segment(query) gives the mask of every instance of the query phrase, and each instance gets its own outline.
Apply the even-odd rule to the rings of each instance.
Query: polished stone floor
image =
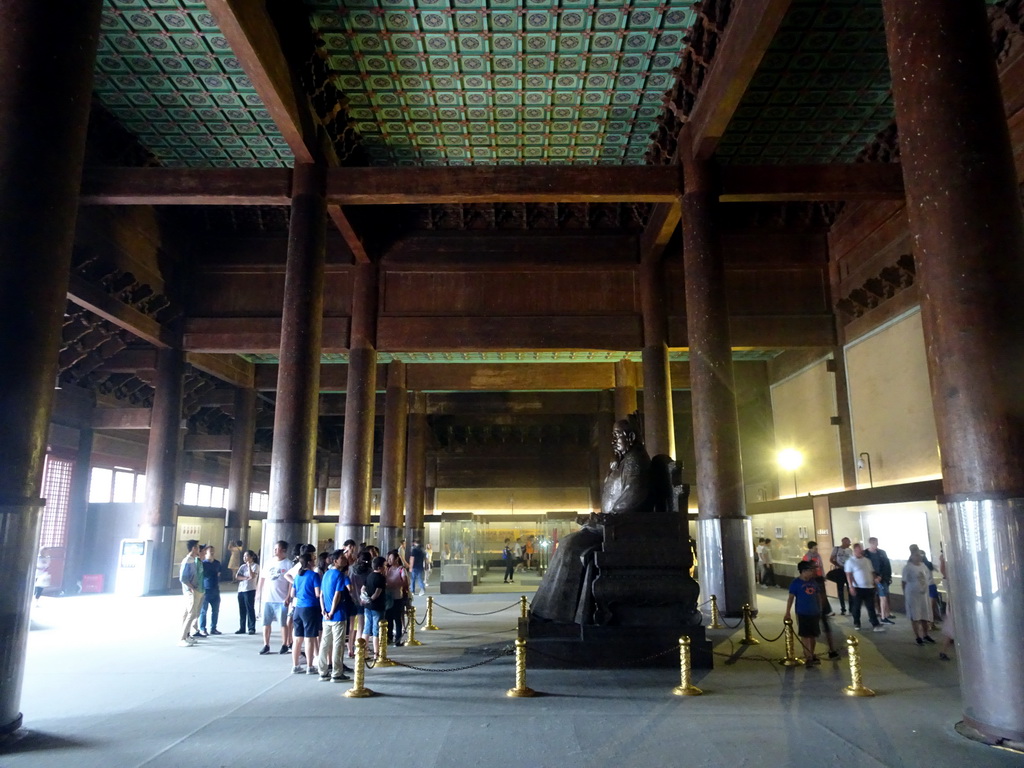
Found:
[[[694,675],[705,696],[680,699],[670,693],[679,676],[671,671],[531,671],[527,683],[544,695],[531,699],[509,699],[504,693],[514,682],[514,664],[508,656],[468,669],[438,671],[478,664],[500,655],[514,638],[517,590],[501,585],[501,574],[492,572],[481,595],[439,595],[435,586],[437,632],[418,632],[425,646],[395,649],[394,658],[418,668],[369,669],[366,684],[380,695],[363,701],[343,698],[344,686],[293,674],[289,657],[258,655],[260,640],[237,635],[235,596],[226,593],[220,635],[191,648],[175,647],[179,599],[174,597],[124,599],[106,595],[43,599],[34,612],[22,705],[26,727],[0,746],[0,767],[53,766],[76,768],[99,766],[284,766],[325,763],[340,755],[361,765],[390,764],[419,768],[666,765],[723,766],[1021,766],[1024,757],[966,741],[952,730],[960,711],[956,661],[940,662],[935,647],[917,647],[904,617],[885,634],[861,634],[865,683],[878,692],[876,698],[854,699],[841,694],[850,674],[845,660],[813,668],[784,669],[771,661],[782,656],[782,643],[739,646],[740,630],[709,631],[716,644],[716,669]],[[757,625],[769,638],[780,631],[783,590],[762,590]],[[470,617],[439,606],[473,613],[500,612]],[[526,574],[523,587],[537,580]],[[839,630],[851,630],[842,618]]]

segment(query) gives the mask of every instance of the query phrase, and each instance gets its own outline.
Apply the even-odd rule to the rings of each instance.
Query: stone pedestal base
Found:
[[[165,594],[169,589],[173,592],[180,591],[180,585],[177,581],[177,567],[174,560],[177,529],[177,525],[162,526],[143,524],[139,527],[138,537],[152,542],[152,563],[145,594]],[[108,589],[113,590],[115,585],[111,584]]]
[[[558,669],[578,669],[679,668],[680,663],[678,639],[683,635],[691,638],[691,664],[693,668],[711,669],[713,665],[712,644],[706,639],[704,626],[653,627],[578,625],[535,621],[520,619],[520,633],[527,638],[527,668]]]

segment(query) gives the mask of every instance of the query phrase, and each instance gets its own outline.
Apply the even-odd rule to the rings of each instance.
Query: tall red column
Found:
[[[664,268],[661,261],[648,260],[642,263],[640,268],[641,286],[641,298],[644,333],[644,348],[642,354],[643,377],[644,437],[648,453],[652,456],[663,454],[675,458],[674,420],[668,350],[667,310],[664,283]]]
[[[745,603],[757,608],[752,563],[752,526],[746,515],[724,269],[714,215],[715,193],[709,165],[694,159],[685,136],[679,152],[684,159],[685,189],[682,220],[684,269],[698,499],[698,537],[701,588],[705,599],[714,593],[725,616],[739,616]]]
[[[406,513],[405,523],[407,537],[410,541],[417,538],[424,542],[424,516],[426,507],[427,483],[427,463],[426,458],[428,429],[425,393],[416,392],[411,399],[408,421],[407,456],[405,509]]]
[[[343,542],[350,538],[358,542],[369,540],[370,528],[376,386],[376,340],[378,289],[378,266],[371,264],[356,265],[354,279],[343,445],[339,522],[336,531],[336,542]]]
[[[39,525],[41,482],[76,219],[101,8],[101,0],[80,0],[59,9],[36,0],[5,0],[0,3],[0,330],[0,356],[8,363],[0,367],[0,422],[4,427],[0,445],[0,571],[7,576],[0,597],[0,736],[21,727],[20,698]]]
[[[282,318],[282,328],[270,477],[270,509],[263,528],[262,561],[270,562],[275,540],[309,543],[315,539],[312,529],[318,417],[326,228],[325,167],[313,164],[298,164],[294,170]]]
[[[882,0],[908,212],[921,291],[923,325],[945,492],[943,505],[951,599],[955,620],[964,716],[959,731],[992,744],[1004,739],[1024,744],[1024,657],[1019,651],[1024,622],[1024,411],[1020,395],[1024,361],[1024,225],[1012,152],[983,0],[937,3],[914,0]]]
[[[256,394],[254,390],[246,388],[240,388],[235,391],[234,406],[234,422],[232,435],[227,500],[227,514],[225,524],[225,540],[222,552],[228,553],[227,547],[233,541],[242,540],[244,550],[250,547],[249,539],[251,484],[253,469],[254,439],[256,408]]]
[[[182,419],[182,403],[185,368],[184,353],[178,349],[160,349],[158,353],[146,467],[146,486],[144,518],[139,531],[139,536],[152,542],[153,558],[147,591],[158,593],[168,588],[172,579],[179,493],[179,465],[184,434]]]
[[[388,364],[385,408],[379,543],[383,552],[397,547],[404,536],[404,521],[408,404],[405,363],[394,361]]]

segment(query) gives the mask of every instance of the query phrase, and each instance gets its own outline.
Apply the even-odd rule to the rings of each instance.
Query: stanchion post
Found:
[[[784,635],[785,657],[779,661],[780,665],[787,667],[802,665],[804,661],[795,655],[795,634],[793,628],[793,623],[791,619],[784,619]]]
[[[427,596],[426,620],[425,625],[425,630],[439,630],[439,627],[435,626],[433,622],[433,596]]]
[[[416,610],[414,605],[410,603],[407,608],[408,622],[408,638],[406,642],[406,646],[420,646],[424,644],[420,641],[415,638],[416,629]]]
[[[757,645],[760,641],[753,637],[753,622],[751,614],[751,609],[749,604],[744,604],[743,608],[744,638],[738,642],[743,645]]]
[[[723,629],[727,627],[721,622],[721,618],[718,607],[716,595],[710,595],[711,611],[711,623],[708,628],[711,629]]]
[[[858,644],[857,638],[851,636],[847,638],[848,653],[851,676],[851,685],[844,688],[843,690],[846,695],[858,697],[872,697],[877,694],[871,689],[863,685]]]
[[[691,678],[691,637],[683,635],[679,638],[680,656],[680,685],[673,689],[673,694],[679,696],[693,696],[702,695],[703,691],[699,688],[692,685]]]
[[[528,605],[527,598],[524,594],[520,598],[520,618],[525,619],[527,618]]]
[[[353,682],[352,688],[344,692],[344,696],[350,698],[365,698],[375,695],[375,692],[365,687],[364,682],[366,659],[366,640],[361,637],[357,639],[354,663]]]
[[[520,637],[515,640],[515,687],[506,691],[506,696],[511,697],[532,697],[538,695],[535,691],[526,686],[526,642],[525,638]]]
[[[389,633],[386,619],[382,618],[379,623],[378,627],[379,649],[377,658],[374,667],[389,667],[396,666],[396,663],[388,657],[388,647]]]

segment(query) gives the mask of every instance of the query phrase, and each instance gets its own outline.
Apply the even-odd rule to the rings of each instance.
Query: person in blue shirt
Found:
[[[349,578],[347,574],[348,562],[343,551],[339,549],[329,554],[327,558],[328,568],[322,579],[320,598],[323,626],[323,631],[318,662],[318,671],[322,682],[330,681],[341,682],[349,679],[344,673],[344,654],[348,615],[349,588]]]
[[[797,619],[797,632],[804,650],[805,667],[820,664],[820,660],[815,654],[816,641],[821,632],[821,625],[824,624],[829,647],[829,659],[836,659],[839,655],[833,645],[832,636],[825,614],[826,604],[823,585],[816,579],[816,567],[813,562],[806,560],[798,563],[798,576],[791,584],[784,619],[791,620],[791,611],[795,603]]]
[[[317,670],[314,664],[314,644],[320,633],[322,616],[321,599],[322,576],[313,569],[313,555],[305,551],[299,558],[299,570],[292,583],[291,596],[294,602],[293,625],[293,672],[297,674],[307,673],[316,674]],[[305,653],[309,669],[299,664],[299,658],[303,648],[303,640],[305,640]]]
[[[222,634],[217,628],[221,601],[220,588],[220,579],[223,565],[215,558],[215,549],[211,544],[204,548],[204,558],[202,564],[202,575],[204,592],[199,619],[199,630],[195,635],[199,637],[207,637],[207,615],[209,610],[210,614],[209,635],[218,635]]]

